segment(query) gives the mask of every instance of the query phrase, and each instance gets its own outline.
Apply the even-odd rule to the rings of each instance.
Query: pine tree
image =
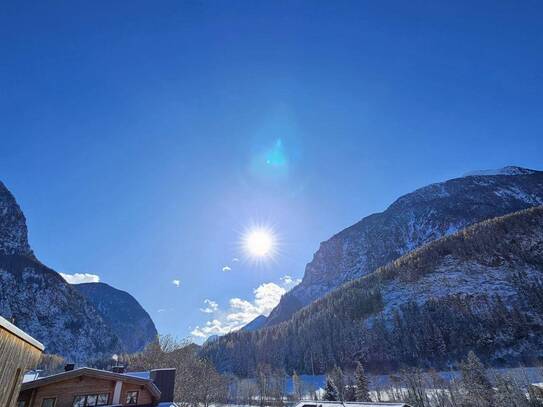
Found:
[[[330,376],[327,376],[326,384],[325,386],[323,398],[324,401],[338,401],[339,399],[339,393],[337,388],[334,382]]]
[[[528,406],[529,402],[524,392],[518,384],[512,377],[505,375],[496,375],[496,384],[495,407],[515,407]]]
[[[341,368],[337,366],[336,365],[330,374],[330,376],[338,391],[338,400],[343,401],[345,400],[344,396],[345,384],[345,377]]]
[[[474,352],[470,351],[465,362],[461,364],[462,379],[468,400],[473,404],[477,406],[494,406],[493,393],[493,389],[491,384],[486,375],[484,366]]]
[[[299,376],[296,371],[294,371],[292,376],[293,390],[293,394],[296,399],[296,400],[300,400],[303,398],[303,394],[300,377]]]
[[[371,401],[369,394],[369,385],[362,363],[358,362],[355,373],[356,388],[355,395],[355,401]]]

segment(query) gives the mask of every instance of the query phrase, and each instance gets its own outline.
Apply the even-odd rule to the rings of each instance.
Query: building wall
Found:
[[[47,398],[56,398],[56,402],[55,407],[72,407],[75,396],[82,395],[105,393],[109,393],[109,403],[112,403],[113,395],[116,381],[112,380],[101,379],[85,376],[79,377],[45,385],[35,389],[30,389],[21,393],[19,400],[25,400],[25,407],[41,407],[43,400]],[[122,387],[120,403],[125,406],[128,391],[138,391],[138,406],[153,404],[151,395],[145,386],[132,384],[124,382]]]
[[[0,406],[5,407],[14,407],[16,404],[22,379],[25,372],[36,367],[42,352],[38,349],[2,327],[0,327]]]

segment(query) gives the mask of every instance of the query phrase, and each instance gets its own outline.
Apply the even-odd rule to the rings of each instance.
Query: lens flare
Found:
[[[244,233],[242,239],[242,246],[248,257],[255,261],[259,262],[273,257],[277,252],[277,238],[272,228],[261,226],[253,226]]]

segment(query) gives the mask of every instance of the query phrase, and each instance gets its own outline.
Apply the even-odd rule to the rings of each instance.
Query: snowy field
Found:
[[[487,372],[490,380],[493,381],[496,374],[503,375],[509,375],[521,383],[539,383],[543,382],[543,368],[535,367],[529,367],[526,368],[489,369]],[[300,375],[301,381],[313,389],[320,389],[324,388],[326,377],[325,375]],[[370,389],[374,390],[388,387],[391,383],[390,375],[377,375],[373,376],[369,375],[370,385]],[[443,371],[438,374],[445,380],[449,381],[460,376],[460,371]],[[287,378],[287,392],[292,393],[293,387],[291,378]]]

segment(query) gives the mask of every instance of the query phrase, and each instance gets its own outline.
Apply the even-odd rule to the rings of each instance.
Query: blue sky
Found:
[[[95,273],[103,281],[133,294],[151,314],[160,332],[184,337],[198,327],[221,330],[252,313],[268,310],[287,285],[283,276],[299,279],[320,242],[368,214],[385,209],[398,196],[426,184],[458,176],[469,170],[514,165],[543,169],[543,73],[543,4],[538,1],[431,2],[427,1],[292,1],[219,1],[13,2],[3,5],[0,14],[0,178],[16,196],[27,217],[31,243],[40,260],[61,273]],[[281,240],[275,260],[256,264],[246,260],[240,247],[241,233],[253,224],[271,225]]]

